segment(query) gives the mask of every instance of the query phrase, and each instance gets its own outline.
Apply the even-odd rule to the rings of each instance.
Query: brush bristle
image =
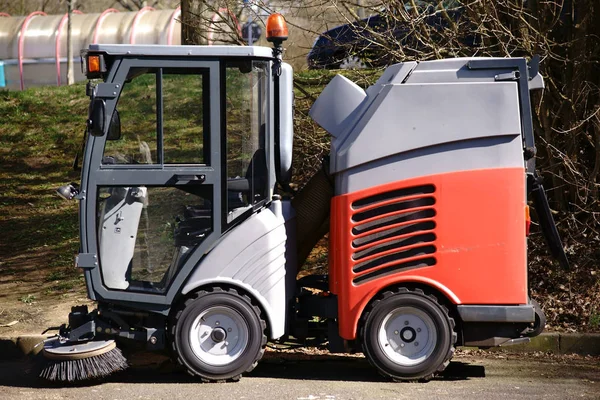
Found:
[[[42,370],[39,376],[44,379],[56,382],[71,382],[102,378],[118,371],[125,370],[128,366],[127,360],[118,348],[114,348],[106,353],[82,359],[70,360],[47,360],[47,363]]]

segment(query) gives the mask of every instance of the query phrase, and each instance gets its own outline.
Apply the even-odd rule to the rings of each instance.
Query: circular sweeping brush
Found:
[[[92,341],[81,343],[72,344],[66,343],[61,343],[58,339],[54,339],[45,343],[42,353],[46,361],[39,376],[44,379],[56,382],[72,382],[81,381],[105,377],[115,372],[126,369],[128,365],[127,361],[118,348],[114,340]]]

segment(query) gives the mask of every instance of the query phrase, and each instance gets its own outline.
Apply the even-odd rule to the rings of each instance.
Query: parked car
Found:
[[[324,68],[336,68],[353,67],[352,63],[362,63],[357,54],[366,52],[368,48],[372,46],[368,39],[373,36],[373,31],[379,32],[384,27],[388,25],[382,15],[378,14],[352,23],[339,26],[322,33],[315,41],[311,50],[307,57],[309,68],[313,69]],[[355,65],[359,67],[363,65]]]
[[[406,24],[402,24],[392,15],[378,14],[347,24],[339,26],[322,33],[315,41],[307,57],[309,69],[363,68],[367,66],[384,66],[393,61],[390,54],[383,51],[377,43],[389,38],[411,48],[417,49],[421,44],[411,41],[410,29]],[[427,25],[440,30],[449,24],[436,7],[439,1],[430,0],[428,1],[418,1],[417,5],[425,10],[428,14],[424,21]],[[455,1],[446,1],[442,3],[449,17],[456,20],[462,15],[461,9],[457,7]],[[476,45],[476,38],[472,35],[463,39],[465,44]],[[407,3],[406,8],[411,8]]]

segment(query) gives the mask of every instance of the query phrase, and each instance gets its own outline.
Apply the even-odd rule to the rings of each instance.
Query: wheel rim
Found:
[[[243,354],[249,343],[249,325],[241,314],[232,308],[221,306],[217,306],[208,308],[198,315],[194,321],[190,329],[190,342],[191,348],[196,357],[205,363],[214,366],[223,366],[231,363],[238,359]]]
[[[437,333],[433,319],[426,313],[414,307],[400,307],[387,314],[380,325],[378,331],[378,341],[381,349],[388,359],[397,364],[403,366],[414,366],[428,359],[433,353],[435,349],[437,340]]]

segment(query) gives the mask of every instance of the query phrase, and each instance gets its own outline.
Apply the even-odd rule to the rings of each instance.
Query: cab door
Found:
[[[89,294],[116,301],[137,302],[157,305],[168,305],[193,267],[221,233],[221,202],[215,197],[221,194],[219,61],[201,60],[164,60],[148,58],[123,59],[105,84],[100,84],[96,94],[103,97],[111,124],[120,123],[120,135],[89,137],[82,186],[85,191],[82,207],[81,233],[82,249],[79,265],[85,269]]]

